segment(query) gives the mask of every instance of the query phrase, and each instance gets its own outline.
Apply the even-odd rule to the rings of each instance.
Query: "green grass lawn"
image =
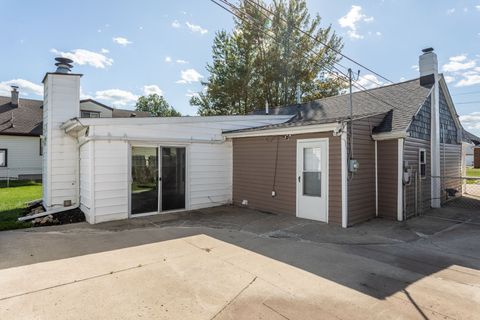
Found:
[[[24,212],[25,202],[26,202],[41,198],[42,192],[42,187],[41,183],[26,181],[10,181],[10,187],[6,188],[6,181],[0,181],[0,231],[5,230],[31,227],[31,222],[18,222],[17,219]]]
[[[471,167],[467,167],[467,176],[480,177],[480,168],[474,169],[476,168]]]

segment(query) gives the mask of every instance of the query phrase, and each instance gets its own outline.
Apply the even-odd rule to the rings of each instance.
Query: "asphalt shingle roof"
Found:
[[[480,145],[480,137],[477,136],[469,132],[464,129],[463,130],[463,139],[465,142],[472,143],[476,145]]]
[[[421,86],[418,78],[412,80],[376,88],[365,91],[360,91],[353,94],[353,119],[372,115],[387,114],[381,125],[374,129],[376,133],[395,131],[405,131],[408,127],[412,119],[427,98],[430,92],[430,88]],[[296,104],[272,109],[269,114],[280,115],[292,115],[291,119],[284,123],[275,125],[224,132],[239,132],[261,130],[276,128],[298,126],[334,122],[349,118],[349,95],[345,94],[313,101],[301,104]],[[264,110],[257,110],[253,114],[264,114]]]
[[[0,97],[0,135],[23,135],[40,136],[42,132],[43,108],[42,110],[43,101],[39,100],[23,99],[19,99],[19,105],[17,106],[11,105],[11,97]]]
[[[0,135],[19,135],[38,136],[42,135],[43,129],[43,100],[21,99],[19,101],[19,105],[15,106],[11,104],[11,97],[0,96]],[[106,107],[112,110],[112,118],[128,118],[133,116],[138,117],[149,117],[152,115],[148,112],[127,110],[111,108],[107,106]],[[89,101],[97,103],[96,101],[89,99],[91,100],[83,100],[80,102]]]

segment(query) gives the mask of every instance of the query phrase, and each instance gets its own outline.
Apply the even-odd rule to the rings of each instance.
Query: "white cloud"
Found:
[[[419,66],[417,65],[412,65],[411,68],[412,69],[418,72],[419,70]]]
[[[199,96],[199,93],[192,90],[188,89],[186,94],[184,95],[188,98],[191,98],[195,96]]]
[[[463,115],[459,117],[460,120],[463,125],[466,129],[473,130],[480,130],[480,112],[474,112],[472,113],[467,115]]]
[[[197,32],[203,35],[204,34],[208,33],[208,30],[201,27],[201,26],[193,24],[187,21],[186,24],[189,29],[193,32]]]
[[[112,41],[120,45],[125,46],[134,43],[130,41],[126,38],[122,37],[115,37],[111,39],[114,40]]]
[[[178,20],[174,20],[171,24],[172,27],[175,28],[180,28],[181,26],[180,22]]]
[[[180,59],[177,59],[176,62],[178,64],[187,64],[188,62],[188,61]]]
[[[19,91],[21,96],[28,96],[31,94],[42,97],[43,95],[43,86],[24,79],[14,79],[0,82],[0,95],[5,96],[9,96],[12,89],[11,86],[19,86]]]
[[[375,88],[383,85],[383,82],[378,79],[375,75],[371,74],[367,74],[363,76],[360,76],[358,80],[355,82],[361,87],[356,89],[355,91]]]
[[[104,54],[91,51],[84,49],[76,49],[69,52],[62,52],[57,50],[54,48],[49,51],[55,54],[71,59],[76,63],[80,65],[89,65],[94,67],[103,69],[104,68],[112,65],[114,60],[104,55]]]
[[[455,77],[446,75],[445,74],[444,78],[447,84],[448,83],[453,83],[451,82],[455,81]]]
[[[460,75],[464,78],[458,82],[455,86],[460,87],[462,87],[474,85],[480,85],[480,72],[473,71],[464,72],[464,73]]]
[[[448,9],[446,12],[447,15],[453,15],[451,14],[455,13],[456,9],[454,8],[450,8],[452,9]]]
[[[466,55],[461,54],[463,55],[454,56],[449,58],[449,62],[448,63],[443,65],[442,68],[444,72],[456,72],[473,68],[477,65],[475,60],[468,60]]]
[[[378,36],[382,36],[382,33],[379,31],[377,31],[376,34]]]
[[[194,69],[188,69],[186,70],[182,70],[181,73],[181,79],[176,82],[178,83],[184,84],[188,83],[197,82],[204,77]]]
[[[88,99],[92,99],[94,98],[90,95],[84,92],[82,87],[80,85],[80,98],[81,100]]]
[[[145,85],[143,88],[143,93],[144,95],[157,94],[160,96],[164,95],[163,94],[163,91],[156,85]]]
[[[475,7],[479,12],[480,10],[480,5],[476,5]]]
[[[102,48],[101,51],[101,53],[106,54],[110,53],[109,52],[109,50],[104,48]]]
[[[372,22],[375,18],[371,16],[369,17],[362,13],[362,6],[352,5],[351,9],[345,16],[341,17],[338,21],[341,27],[349,29],[347,32],[348,36],[353,39],[362,39],[365,37],[358,32],[358,24],[361,22]]]
[[[131,105],[135,103],[139,97],[131,92],[119,89],[107,89],[109,90],[97,91],[95,94],[95,99],[106,101],[114,106],[118,107],[122,107]]]
[[[165,58],[165,62],[170,63],[172,62],[172,58],[170,56],[166,56]]]

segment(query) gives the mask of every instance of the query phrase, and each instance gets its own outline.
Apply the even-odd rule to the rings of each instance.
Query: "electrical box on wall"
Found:
[[[359,164],[358,160],[351,159],[349,162],[349,171],[352,172],[357,172],[359,168]]]
[[[273,190],[271,193],[271,196],[274,197],[276,196],[276,191]]]

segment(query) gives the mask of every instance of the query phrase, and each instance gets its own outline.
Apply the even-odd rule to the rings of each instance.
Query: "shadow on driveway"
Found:
[[[469,284],[480,290],[480,225],[468,222],[479,219],[478,214],[449,207],[430,212],[426,215],[401,223],[380,219],[376,219],[348,229],[285,215],[270,214],[242,208],[222,206],[218,207],[175,214],[168,214],[90,225],[85,223],[0,233],[0,268],[7,268],[113,250],[202,234],[215,238],[298,268],[379,299],[384,299],[398,292],[405,292],[413,283],[433,275],[456,284]],[[471,219],[457,219],[459,214],[472,215]]]

